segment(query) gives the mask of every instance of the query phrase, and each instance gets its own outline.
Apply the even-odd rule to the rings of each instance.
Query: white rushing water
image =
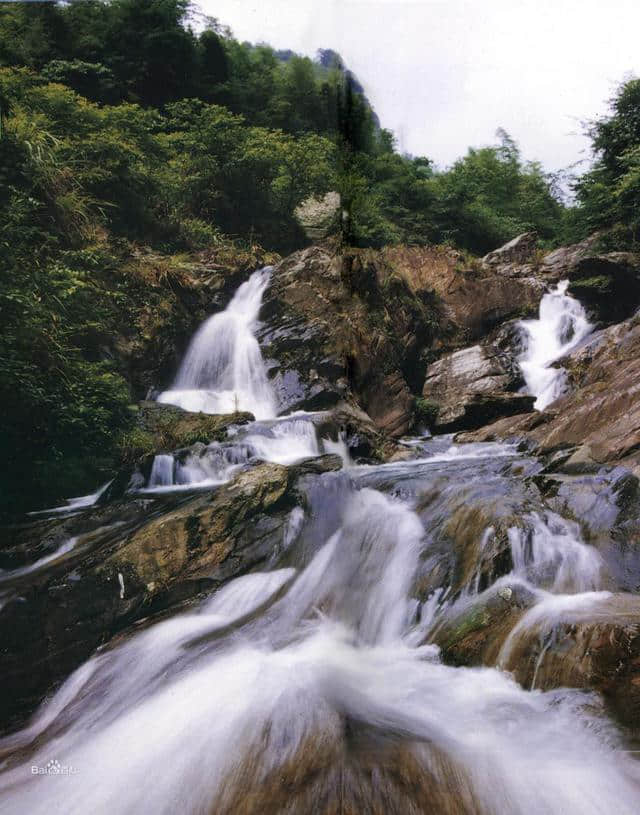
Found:
[[[250,411],[258,420],[275,417],[277,410],[275,395],[268,381],[260,347],[253,333],[265,291],[269,283],[271,268],[267,267],[253,273],[249,280],[240,286],[226,309],[210,317],[195,334],[186,353],[172,388],[160,394],[158,401],[176,405],[190,411],[217,414],[232,413],[236,411]]]
[[[583,307],[577,300],[566,293],[569,281],[565,280],[560,282],[555,289],[544,294],[541,300],[538,319],[520,321],[520,325],[526,336],[526,349],[519,360],[528,393],[536,397],[535,409],[542,410],[562,395],[565,387],[565,374],[561,368],[553,367],[553,363],[562,358],[586,336],[590,333],[593,327],[589,322]]]
[[[266,461],[284,465],[290,465],[308,458],[318,457],[324,453],[334,453],[340,455],[345,465],[351,464],[346,442],[342,439],[336,442],[319,438],[312,414],[301,413],[264,422],[254,422],[246,426],[234,429],[229,441],[221,443],[213,442],[206,446],[195,447],[185,455],[159,454],[154,457],[147,485],[142,491],[150,493],[220,485],[228,482],[239,469],[253,460]]]
[[[617,748],[618,736],[576,691],[563,690],[545,693],[524,691],[502,670],[453,668],[440,664],[436,647],[414,645],[415,607],[409,593],[425,539],[420,520],[406,505],[364,488],[346,500],[339,528],[306,564],[238,577],[194,612],[160,622],[95,657],[76,671],[22,732],[0,739],[0,752],[16,751],[0,776],[1,811],[11,813],[83,815],[89,812],[129,815],[184,813],[227,815],[241,811],[293,815],[340,810],[332,801],[358,812],[434,812],[503,815],[636,815],[640,791],[638,763]],[[403,745],[409,799],[388,773],[385,762],[394,745]],[[73,774],[38,777],[30,768],[45,767],[54,758]],[[422,794],[436,809],[409,808],[408,801]],[[452,808],[437,808],[454,794]]]
[[[150,625],[93,654],[39,709],[25,728],[0,739],[0,813],[148,815],[308,815],[338,812],[461,815],[636,815],[640,798],[640,765],[624,752],[622,737],[584,693],[563,689],[546,692],[523,690],[506,671],[522,638],[546,633],[561,621],[608,620],[613,595],[602,590],[603,561],[582,539],[579,526],[550,511],[523,511],[506,533],[512,567],[484,591],[525,589],[534,599],[503,642],[495,668],[460,668],[442,664],[437,646],[423,643],[440,621],[478,601],[483,557],[493,557],[497,524],[488,526],[478,542],[479,568],[456,601],[446,599],[451,586],[443,584],[420,603],[415,595],[421,567],[436,545],[430,536],[451,504],[438,504],[432,527],[414,511],[425,497],[437,501],[436,472],[446,470],[447,480],[476,478],[489,491],[491,466],[500,477],[517,451],[506,444],[451,445],[451,438],[410,442],[418,458],[369,467],[353,467],[343,432],[335,441],[319,438],[313,413],[278,418],[253,329],[269,274],[263,269],[241,286],[226,311],[211,318],[194,337],[173,390],[163,393],[162,401],[221,413],[246,408],[264,420],[232,429],[229,440],[155,456],[145,490],[152,492],[223,483],[255,458],[286,464],[330,452],[340,454],[349,471],[319,475],[297,505],[286,509],[281,541],[268,561],[275,568],[236,577],[186,612]],[[559,291],[544,297],[539,321],[529,321],[531,375],[537,370],[541,399],[559,385],[542,377],[554,348],[561,354],[588,330],[570,298]],[[395,484],[404,477],[426,479],[412,498],[390,497],[371,487],[377,477]],[[17,578],[38,571],[83,543],[71,537],[55,552],[9,575]],[[619,613],[632,620],[638,607],[627,600]],[[542,324],[553,327],[553,342],[541,329]]]

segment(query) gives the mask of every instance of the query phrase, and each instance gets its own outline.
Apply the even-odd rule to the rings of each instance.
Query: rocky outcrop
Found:
[[[621,321],[633,314],[640,305],[640,257],[629,252],[613,252],[602,255],[590,255],[577,260],[567,272],[567,276],[570,282],[568,292],[581,302],[594,322],[609,324]]]
[[[441,312],[439,321],[440,329],[436,347],[446,349],[477,341],[506,321],[534,313],[537,308],[544,285],[536,276],[533,266],[512,276],[498,274],[493,266],[465,259],[463,255],[447,247],[400,247],[387,247],[380,252],[384,262],[417,293],[432,293],[437,297]]]
[[[433,428],[442,432],[479,427],[499,417],[517,414],[532,409],[534,398],[515,391],[522,384],[519,371],[510,356],[490,345],[475,345],[447,355],[428,367],[422,395],[438,404],[438,414]]]
[[[577,244],[559,248],[547,254],[536,267],[536,274],[550,282],[557,282],[566,278],[570,281],[568,292],[582,303],[593,322],[608,325],[629,318],[640,305],[640,256],[629,252],[598,252],[599,235],[594,235]]]
[[[46,535],[52,541],[72,543],[42,569],[5,575],[1,585],[3,603],[0,645],[3,667],[0,719],[5,722],[31,709],[54,683],[71,671],[98,646],[135,621],[177,606],[212,590],[224,581],[277,557],[283,540],[283,529],[290,510],[300,500],[295,488],[298,478],[343,466],[338,456],[327,456],[292,468],[267,463],[239,472],[231,482],[205,494],[151,499],[137,499],[90,510],[71,520],[39,522],[31,529],[16,530],[15,535],[26,543],[30,533],[37,542]]]
[[[542,413],[505,419],[483,428],[476,433],[459,436],[461,441],[477,441],[518,437],[525,438],[544,455],[551,455],[560,450],[569,450],[570,454],[561,466],[574,472],[597,471],[602,465],[622,464],[636,472],[640,472],[640,318],[635,317],[596,333],[560,363],[567,368],[572,390],[554,403],[552,408]]]
[[[309,240],[313,242],[317,242],[337,233],[340,229],[341,219],[341,202],[339,192],[328,192],[322,198],[312,197],[306,199],[294,210],[294,216]]]
[[[333,406],[349,397],[354,397],[381,430],[396,435],[406,433],[413,423],[412,378],[420,367],[420,355],[436,333],[437,323],[435,308],[424,298],[419,297],[382,262],[378,254],[354,250],[338,252],[329,245],[312,247],[289,257],[274,269],[271,284],[265,295],[261,316],[262,324],[257,333],[282,412],[298,409],[316,410]]]
[[[596,234],[578,243],[568,246],[560,247],[546,254],[542,260],[539,267],[539,273],[551,281],[556,282],[566,278],[568,273],[579,260],[593,253],[598,238]]]
[[[245,425],[254,418],[251,413],[243,412],[221,415],[214,415],[187,411],[177,406],[150,401],[143,401],[137,406],[136,429],[123,439],[123,448],[122,452],[125,463],[132,463],[139,460],[140,456],[169,452],[201,442],[206,444],[215,441],[226,440],[229,427]]]
[[[506,244],[483,257],[481,263],[486,267],[494,269],[500,274],[509,276],[521,274],[523,266],[532,260],[538,244],[538,235],[534,232],[528,232],[517,236]]]

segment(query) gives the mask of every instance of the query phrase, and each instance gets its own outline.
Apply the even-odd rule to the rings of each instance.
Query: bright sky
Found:
[[[384,126],[395,132],[400,150],[430,157],[443,167],[465,152],[467,147],[493,143],[496,129],[503,126],[519,144],[525,158],[540,160],[548,170],[558,170],[588,156],[588,140],[582,135],[580,122],[606,112],[606,102],[620,80],[631,74],[640,75],[640,0],[410,0],[198,0],[201,10],[230,26],[237,39],[271,44],[311,56],[321,47],[337,50],[362,83]]]

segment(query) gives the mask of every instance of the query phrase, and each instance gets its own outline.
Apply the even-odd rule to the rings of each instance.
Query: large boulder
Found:
[[[539,273],[549,280],[557,282],[566,278],[569,272],[578,261],[594,252],[594,247],[598,239],[598,235],[593,235],[576,244],[560,247],[552,251],[545,255],[540,264]]]
[[[326,193],[322,198],[312,196],[304,200],[294,211],[295,217],[308,239],[313,242],[319,241],[338,232],[341,224],[341,201],[339,193],[332,191]]]
[[[38,546],[43,537],[59,547],[42,567],[5,574],[1,585],[3,602],[0,647],[3,662],[0,720],[6,722],[31,710],[54,684],[80,664],[98,646],[139,619],[177,607],[276,557],[282,545],[283,530],[292,508],[301,501],[296,485],[300,478],[342,467],[341,458],[331,455],[289,468],[267,463],[240,471],[231,482],[204,493],[134,500],[91,509],[74,518],[36,523],[31,529],[6,530],[6,538],[27,544],[30,533]]]
[[[501,247],[490,252],[482,258],[482,265],[495,269],[499,274],[516,275],[521,273],[521,267],[532,260],[537,248],[538,238],[536,232],[527,232],[517,236]]]
[[[480,427],[500,417],[522,413],[533,408],[534,398],[515,391],[521,384],[521,378],[508,355],[491,345],[476,345],[446,355],[428,367],[422,395],[438,405],[438,413],[434,427],[443,432]]]
[[[386,266],[379,253],[355,250],[344,251],[325,243],[293,254],[275,267],[271,284],[265,295],[258,336],[282,411],[301,409],[316,410],[332,407],[348,397],[354,397],[380,429],[395,435],[406,433],[413,423],[413,401],[411,391],[418,388],[419,371],[425,371],[420,355],[436,334],[437,320],[434,307],[411,291],[408,285]]]

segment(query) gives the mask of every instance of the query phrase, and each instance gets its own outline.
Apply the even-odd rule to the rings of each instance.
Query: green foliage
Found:
[[[433,427],[438,415],[439,407],[434,401],[423,398],[416,398],[414,406],[415,416],[415,421],[417,425],[423,425],[429,428]]]
[[[567,220],[566,231],[570,239],[578,240],[595,231],[600,231],[603,248],[636,248],[640,239],[640,79],[631,79],[621,84],[610,103],[610,115],[590,123],[588,132],[591,137],[595,160],[591,168],[574,183],[578,206],[574,208]]]
[[[153,345],[164,366],[187,324],[162,323],[170,292],[182,286],[182,271],[170,258],[144,265],[139,254],[215,253],[215,263],[248,269],[266,257],[259,244],[280,253],[306,244],[292,213],[307,196],[338,190],[347,213],[344,239],[357,246],[450,241],[472,251],[483,252],[532,227],[551,242],[560,209],[552,194],[552,182],[537,165],[523,163],[513,142],[503,133],[501,145],[472,151],[447,171],[438,172],[428,159],[398,155],[390,133],[382,129],[361,85],[334,51],[320,51],[317,60],[238,42],[213,19],[195,33],[190,0],[70,0],[63,3],[0,3],[0,301],[3,319],[0,377],[6,431],[2,440],[5,466],[0,487],[5,507],[33,506],[94,489],[127,449],[143,450],[148,441],[131,429],[130,387],[139,399],[142,383],[114,352],[114,337],[139,346]],[[630,149],[622,161],[625,177],[616,200],[627,208],[635,196],[638,156]]]

